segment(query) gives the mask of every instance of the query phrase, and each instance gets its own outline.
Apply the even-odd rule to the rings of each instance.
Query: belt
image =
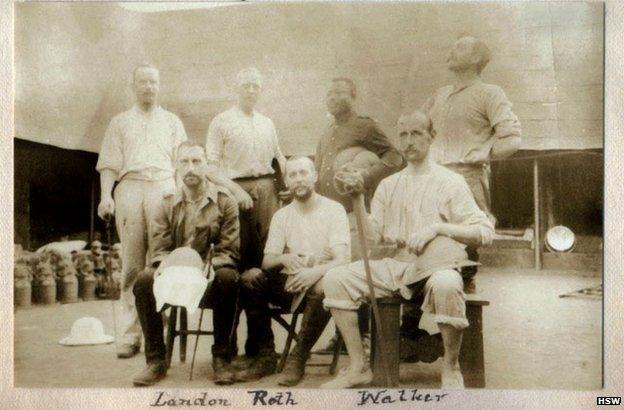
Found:
[[[126,173],[122,176],[120,180],[136,180],[149,181],[153,182],[156,181],[160,181],[168,179],[173,178],[173,174],[171,172],[163,170],[158,170],[156,171],[131,171]]]
[[[455,168],[462,169],[460,168],[468,169],[472,169],[477,170],[485,168],[489,165],[485,162],[477,162],[475,163],[452,163],[442,164],[443,166],[451,168]]]

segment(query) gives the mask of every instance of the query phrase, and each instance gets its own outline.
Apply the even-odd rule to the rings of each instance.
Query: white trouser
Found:
[[[114,193],[116,212],[116,227],[121,243],[122,277],[122,286],[120,299],[121,305],[121,313],[118,320],[119,331],[118,345],[141,345],[141,330],[135,306],[133,291],[133,286],[138,275],[145,267],[149,248],[148,238],[150,237],[150,221],[156,207],[162,199],[165,192],[173,192],[176,184],[172,178],[160,181],[150,181],[130,179],[125,178],[117,186]]]

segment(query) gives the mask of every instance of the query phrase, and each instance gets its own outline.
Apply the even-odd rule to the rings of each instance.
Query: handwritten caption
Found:
[[[398,402],[439,402],[446,397],[448,393],[423,392],[416,389],[409,389],[389,390],[386,389],[382,390],[360,390],[356,392],[356,406],[390,404]],[[163,391],[159,391],[154,401],[150,403],[150,407],[229,407],[233,405],[230,399],[222,397],[210,397],[207,391],[191,397],[184,397],[173,395]],[[270,392],[266,390],[247,390],[248,398],[252,406],[297,406],[299,401],[292,392],[286,391]]]

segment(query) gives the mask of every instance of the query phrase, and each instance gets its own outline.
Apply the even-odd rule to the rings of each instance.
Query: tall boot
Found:
[[[278,384],[282,386],[293,386],[299,383],[303,377],[305,369],[305,365],[310,355],[310,351],[324,330],[331,317],[331,313],[324,309],[322,304],[323,296],[311,295],[313,296],[307,296],[306,305],[303,312],[303,316],[300,330],[298,336],[299,340],[289,355],[279,379]]]

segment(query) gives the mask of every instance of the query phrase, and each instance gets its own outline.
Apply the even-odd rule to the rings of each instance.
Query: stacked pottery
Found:
[[[91,243],[91,260],[94,265],[94,271],[96,276],[97,282],[97,288],[96,293],[98,296],[102,296],[104,291],[105,281],[106,280],[105,275],[106,265],[104,259],[104,255],[101,242],[96,240]]]
[[[60,285],[60,292],[59,299],[61,303],[74,303],[78,301],[78,281],[75,268],[73,264],[69,258],[63,258],[58,262],[57,269],[58,282]]]
[[[42,261],[37,264],[37,269],[34,282],[34,294],[36,303],[47,304],[54,304],[56,301],[56,284],[53,270],[49,262],[45,261]]]
[[[96,300],[96,292],[97,280],[94,273],[94,265],[90,258],[85,256],[85,257],[77,259],[79,284],[79,296],[83,301]]]
[[[24,263],[16,263],[14,267],[14,303],[15,307],[28,307],[31,305],[32,291],[32,275],[29,266]]]

